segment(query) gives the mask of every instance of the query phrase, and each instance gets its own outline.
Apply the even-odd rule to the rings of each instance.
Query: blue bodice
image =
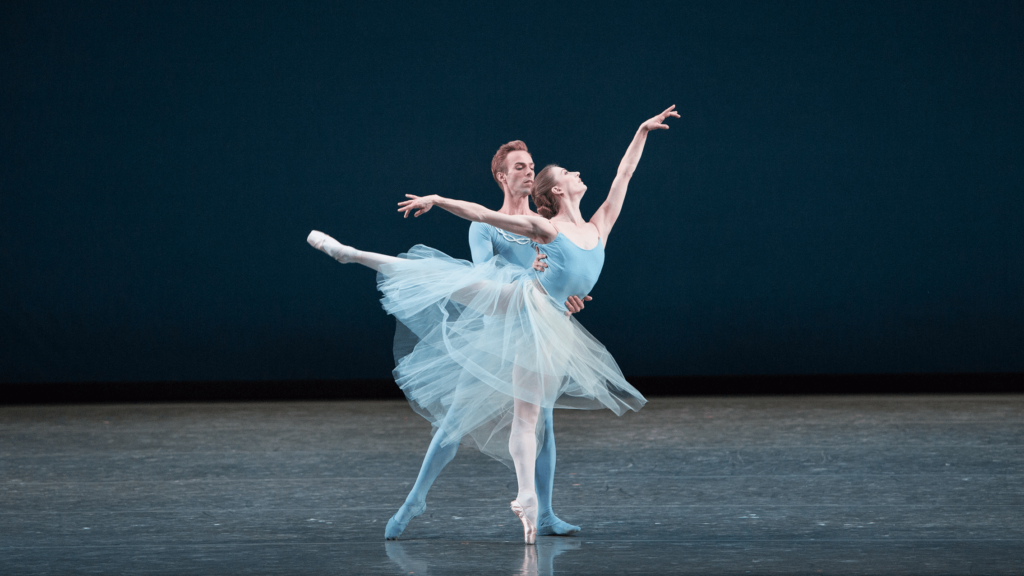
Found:
[[[599,239],[598,245],[589,250],[582,249],[569,240],[564,234],[559,233],[551,243],[539,246],[541,253],[547,254],[546,262],[549,266],[544,272],[537,275],[546,292],[556,301],[561,309],[565,310],[564,304],[569,296],[575,295],[581,298],[589,294],[598,280],[605,258],[603,240]]]

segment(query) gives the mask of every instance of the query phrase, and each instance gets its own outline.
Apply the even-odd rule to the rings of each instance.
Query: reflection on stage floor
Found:
[[[522,544],[521,526],[507,506],[517,490],[512,471],[464,446],[431,490],[426,513],[412,522],[399,541],[383,541],[384,526],[411,487],[430,437],[429,425],[399,401],[0,406],[0,556],[4,574],[130,573],[135,574],[513,574],[1024,574],[1024,395],[933,396],[826,396],[654,398],[642,411],[619,418],[608,412],[557,411],[558,466],[554,501],[557,514],[584,529],[574,537],[540,537],[535,547]]]

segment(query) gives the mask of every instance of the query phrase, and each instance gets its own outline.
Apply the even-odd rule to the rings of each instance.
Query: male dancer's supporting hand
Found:
[[[565,313],[566,317],[584,310],[584,301],[591,301],[593,298],[588,295],[581,299],[575,295],[571,295],[565,303],[565,307],[569,310]],[[537,255],[532,265],[533,269],[539,272],[544,272],[548,265],[543,260],[547,258],[546,254],[541,253],[538,246],[534,246]]]
[[[581,299],[578,296],[572,295],[568,299],[565,305],[569,310],[566,314],[566,316],[577,313],[583,310],[584,306],[584,301],[590,301],[593,299],[589,295]]]

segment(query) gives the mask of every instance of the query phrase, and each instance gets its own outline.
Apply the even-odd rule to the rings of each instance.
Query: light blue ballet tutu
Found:
[[[626,381],[610,353],[572,317],[565,316],[561,304],[548,295],[532,271],[511,264],[499,256],[481,265],[454,259],[434,249],[419,244],[401,257],[403,261],[382,266],[377,278],[384,309],[398,320],[394,349],[396,361],[393,376],[414,410],[437,427],[443,424],[449,443],[468,438],[483,452],[512,467],[508,444],[514,398],[549,408],[594,409],[607,408],[619,415],[628,410],[639,410],[647,400]]]

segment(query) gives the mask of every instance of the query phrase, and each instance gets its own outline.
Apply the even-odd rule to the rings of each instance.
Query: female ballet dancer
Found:
[[[432,195],[401,201],[399,211],[419,217],[436,205],[462,218],[489,224],[545,245],[548,269],[540,276],[496,258],[478,267],[419,244],[402,258],[355,250],[318,231],[311,231],[307,242],[343,263],[357,262],[378,271],[378,287],[384,294],[383,307],[407,328],[408,340],[403,342],[396,336],[396,369],[392,372],[413,408],[436,426],[443,421],[451,438],[473,437],[481,451],[515,467],[519,490],[510,507],[523,523],[525,543],[535,543],[538,507],[534,481],[539,416],[546,407],[587,409],[608,408],[617,414],[640,409],[647,400],[627,382],[609,352],[574,319],[563,314],[567,295],[586,296],[596,283],[604,261],[604,246],[621,210],[628,183],[641,157],[648,131],[669,128],[663,123],[669,116],[680,117],[671,107],[641,125],[622,159],[607,198],[588,223],[581,216],[578,205],[587,188],[578,174],[551,164],[537,175],[532,196],[541,216],[501,214],[472,203]],[[454,403],[462,407],[459,419],[444,420]]]

